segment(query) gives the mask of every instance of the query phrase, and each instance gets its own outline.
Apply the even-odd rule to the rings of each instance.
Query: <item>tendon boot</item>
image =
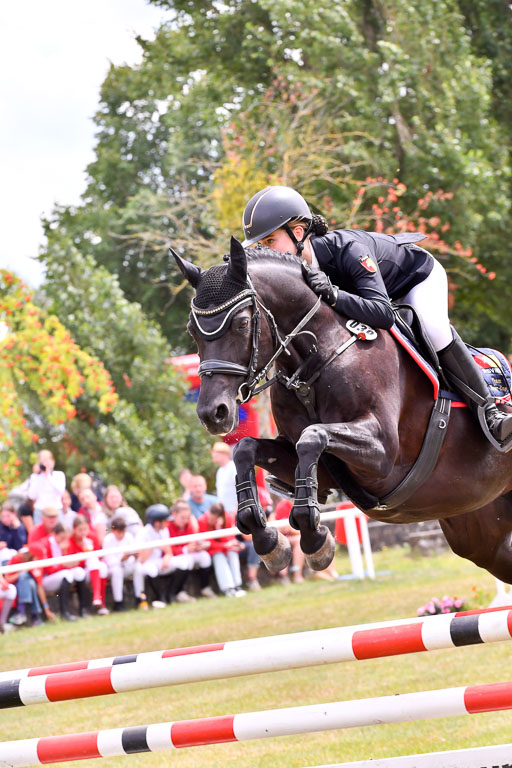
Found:
[[[482,374],[466,346],[456,331],[452,327],[453,340],[449,346],[438,352],[440,363],[448,379],[465,398],[473,413],[477,415],[480,408],[484,409],[486,423],[491,435],[498,443],[502,443],[512,435],[512,414],[506,414],[498,410],[494,401],[490,395]]]
[[[72,621],[76,621],[76,616],[72,615],[69,611],[69,604],[70,584],[67,579],[63,579],[60,586],[59,591],[59,607],[60,615],[63,620]]]

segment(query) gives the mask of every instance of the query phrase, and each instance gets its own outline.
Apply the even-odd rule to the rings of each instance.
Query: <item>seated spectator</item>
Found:
[[[211,570],[211,557],[207,550],[209,546],[208,542],[197,541],[186,544],[171,545],[175,570],[171,584],[171,596],[177,603],[190,602],[196,600],[185,589],[186,581],[191,570],[197,567],[199,571],[200,594],[205,597],[212,598],[215,594],[209,585]],[[175,537],[189,535],[197,532],[198,528],[197,521],[192,518],[189,504],[184,500],[179,500],[172,506],[172,518],[168,523],[168,536]]]
[[[0,600],[3,602],[0,610],[0,631],[6,633],[14,627],[12,625],[7,623],[7,620],[12,606],[16,598],[17,592],[15,585],[7,582],[4,576],[0,574]]]
[[[193,475],[189,483],[189,488],[190,494],[188,501],[193,515],[198,519],[209,509],[212,504],[220,502],[217,497],[207,493],[207,486],[205,478],[200,475]]]
[[[288,525],[280,530],[285,535],[290,543],[292,551],[292,555],[291,566],[279,572],[279,577],[282,583],[289,583],[288,571],[292,576],[293,583],[304,583],[303,571],[305,560],[305,556],[300,546],[300,532]],[[294,503],[289,499],[282,499],[276,506],[273,514],[269,519],[281,520],[288,519]]]
[[[34,522],[36,525],[41,522],[42,510],[49,507],[55,508],[59,513],[62,507],[62,495],[66,487],[66,480],[64,472],[55,470],[55,461],[52,452],[48,450],[41,450],[38,455],[38,461],[30,478],[27,497],[34,502]]]
[[[78,513],[81,505],[78,497],[80,492],[86,488],[92,488],[92,479],[86,472],[81,472],[74,476],[71,482],[71,508]]]
[[[97,538],[101,546],[107,531],[107,517],[103,509],[94,492],[91,488],[85,488],[79,492],[79,498],[81,506],[77,513],[85,517],[92,531]]]
[[[134,571],[134,587],[135,595],[145,593],[145,586],[146,582],[151,586],[156,599],[152,603],[153,608],[162,608],[166,606],[162,589],[161,578],[169,575],[174,571],[173,557],[170,547],[164,546],[143,550],[139,552]],[[136,544],[142,544],[169,538],[167,526],[170,511],[166,505],[158,503],[146,508],[146,525],[137,533]]]
[[[113,484],[107,487],[103,501],[103,508],[107,518],[107,528],[114,517],[121,517],[124,521],[126,525],[126,531],[135,536],[139,530],[143,527],[142,521],[136,510],[128,506],[119,488]]]
[[[213,463],[219,467],[216,473],[216,492],[219,502],[222,503],[225,509],[228,514],[235,514],[237,510],[236,477],[236,468],[234,462],[231,457],[231,447],[222,441],[214,442],[211,453]]]
[[[133,577],[136,559],[133,554],[123,553],[112,553],[104,556],[104,561],[107,565],[108,570],[108,574],[111,580],[111,585],[114,602],[113,611],[124,611],[124,602],[123,597],[125,577]],[[121,517],[116,516],[112,520],[110,526],[111,532],[106,535],[103,544],[103,548],[106,549],[134,544],[135,538],[127,529],[125,520]],[[138,595],[135,591],[135,595],[140,603],[142,589],[138,591]]]
[[[28,544],[30,545],[48,537],[52,532],[58,522],[59,513],[57,509],[50,507],[46,507],[42,512],[42,522],[32,528],[28,536]]]
[[[8,560],[22,547],[26,544],[27,538],[27,534],[25,529],[18,518],[14,506],[6,500],[2,505],[0,512],[0,561],[4,562]]]
[[[16,626],[27,624],[34,626],[42,624],[42,614],[43,610],[48,620],[54,619],[54,615],[49,608],[44,588],[42,584],[43,573],[40,568],[34,568],[28,571],[6,574],[5,579],[8,583],[16,585],[17,593],[17,613],[8,621]],[[24,547],[10,559],[9,564],[13,564],[43,559],[43,550],[40,544],[36,543]]]
[[[70,591],[73,584],[75,584],[79,601],[79,616],[87,617],[87,591],[85,583],[86,573],[82,566],[68,563],[64,564],[49,565],[44,568],[42,584],[46,592],[58,593],[60,617],[64,620],[75,621],[76,617],[70,613],[69,607]],[[57,523],[51,534],[40,542],[44,550],[43,558],[56,558],[69,553],[70,545],[70,531],[64,527],[61,523]]]
[[[33,502],[28,499],[19,505],[18,512],[18,516],[28,536],[34,526],[33,514]]]
[[[64,527],[70,531],[72,530],[73,522],[77,512],[72,509],[71,502],[71,495],[69,491],[65,490],[62,497],[62,509],[59,514],[59,521]]]
[[[107,580],[107,565],[97,557],[93,556],[83,560],[78,560],[77,564],[85,569],[86,574],[92,588],[92,605],[98,609],[98,615],[108,615],[109,611],[106,607],[105,601]],[[91,529],[85,517],[78,513],[73,523],[73,529],[70,541],[68,554],[78,554],[95,550],[99,550],[101,546],[95,534]]]
[[[241,588],[242,582],[239,555],[242,545],[233,534],[210,540],[210,546],[209,550],[212,558],[217,583],[221,592],[228,597],[242,597],[247,593]],[[222,504],[216,502],[199,519],[199,531],[212,531],[234,526],[234,518],[226,513]]]

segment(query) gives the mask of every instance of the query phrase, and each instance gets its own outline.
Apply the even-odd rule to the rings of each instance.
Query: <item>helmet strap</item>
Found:
[[[297,255],[300,257],[304,249],[305,245],[305,241],[312,230],[313,226],[313,222],[311,221],[308,226],[305,230],[304,234],[300,241],[298,241],[287,221],[283,227],[296,247],[297,251]]]

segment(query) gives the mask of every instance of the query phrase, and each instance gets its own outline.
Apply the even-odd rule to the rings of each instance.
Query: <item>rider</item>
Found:
[[[303,260],[304,277],[311,289],[337,311],[348,317],[378,328],[389,329],[394,323],[394,315],[390,299],[413,306],[420,316],[443,368],[467,397],[474,413],[481,406],[485,406],[486,421],[492,437],[501,443],[512,434],[512,416],[499,411],[489,393],[481,372],[463,341],[450,325],[448,314],[448,284],[445,269],[429,252],[416,244],[427,236],[416,232],[391,235],[355,230],[335,230],[329,233],[325,217],[312,214],[304,198],[294,189],[284,186],[271,186],[257,192],[248,202],[243,213],[244,247],[258,243],[280,252],[296,252]]]

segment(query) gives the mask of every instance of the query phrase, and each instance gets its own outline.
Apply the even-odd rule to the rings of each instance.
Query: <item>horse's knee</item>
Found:
[[[327,446],[328,442],[328,435],[323,425],[310,425],[304,429],[297,443],[296,448],[298,455],[305,454],[312,452],[320,455]]]
[[[257,445],[257,439],[250,437],[245,437],[236,444],[233,450],[233,459],[237,466],[254,466],[254,461]]]

